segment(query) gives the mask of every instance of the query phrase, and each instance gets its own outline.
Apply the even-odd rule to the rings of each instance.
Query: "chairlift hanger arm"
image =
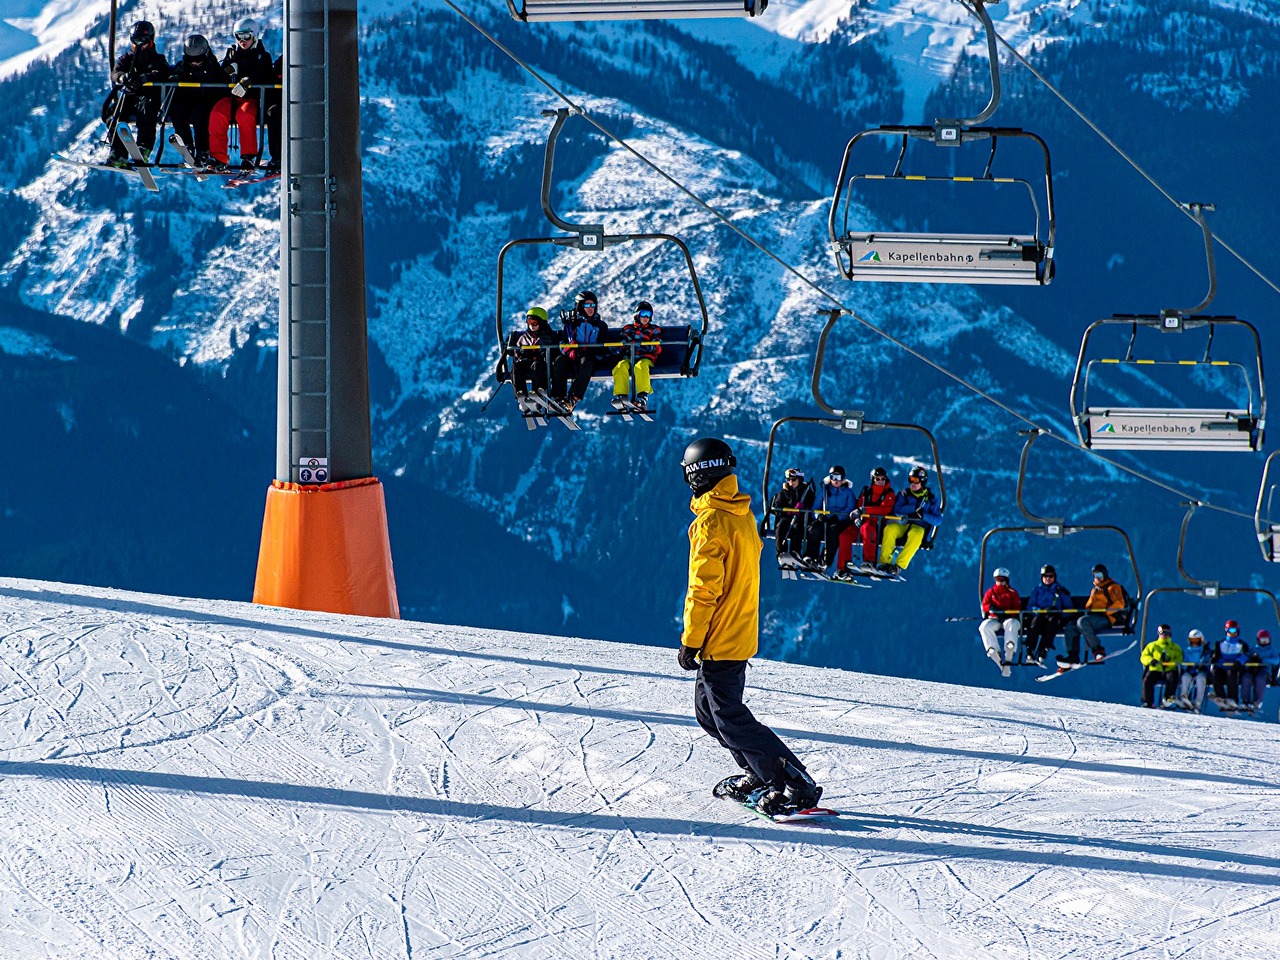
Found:
[[[545,216],[554,226],[569,233],[603,234],[605,226],[597,224],[589,225],[572,223],[559,216],[552,208],[551,197],[554,159],[556,144],[561,131],[571,112],[569,108],[564,107],[554,110],[542,110],[543,116],[554,116],[555,119],[546,144],[541,190],[541,205]]]
[[[975,14],[982,23],[986,37],[991,81],[991,94],[987,106],[974,117],[955,121],[962,127],[972,127],[986,122],[995,112],[1001,99],[1001,83],[996,32],[989,14],[985,8],[986,0],[971,0]],[[945,123],[950,121],[939,121]]]
[[[838,419],[833,423],[829,421],[813,421],[826,422],[846,432],[850,430],[848,423],[849,415],[853,415],[860,421],[857,428],[858,432],[862,432],[880,429],[899,429],[916,431],[923,434],[929,442],[937,484],[939,500],[939,510],[945,513],[946,507],[945,479],[936,439],[930,430],[920,425],[909,423],[867,421],[861,411],[843,410],[832,407],[822,395],[820,384],[827,342],[831,330],[844,311],[838,307],[823,311],[827,318],[820,334],[811,377],[811,391],[815,404],[822,410]]]

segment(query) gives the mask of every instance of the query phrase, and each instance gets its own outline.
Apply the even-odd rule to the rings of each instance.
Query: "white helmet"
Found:
[[[254,19],[249,17],[244,17],[236,22],[233,29],[233,33],[238,40],[242,34],[250,34],[255,41],[260,35],[260,30],[258,22]]]
[[[1008,569],[1003,567],[998,567],[994,570],[993,579],[1003,578],[1007,580],[1010,578],[1010,573]]]
[[[1201,630],[1192,628],[1188,634],[1188,640],[1192,640],[1199,639],[1203,642],[1204,636]]]

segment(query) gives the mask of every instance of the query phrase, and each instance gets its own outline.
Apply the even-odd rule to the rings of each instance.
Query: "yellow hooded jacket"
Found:
[[[688,587],[684,609],[683,645],[701,650],[702,660],[748,660],[757,653],[761,541],[750,506],[750,496],[739,492],[736,475],[722,478],[712,490],[691,500],[690,507],[696,517],[688,529],[690,544]]]

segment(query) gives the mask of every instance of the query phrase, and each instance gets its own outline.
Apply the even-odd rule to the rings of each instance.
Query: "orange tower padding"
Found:
[[[268,492],[253,599],[255,603],[296,609],[399,619],[400,615],[391,554],[383,488],[375,478],[317,485],[304,485],[274,481]]]

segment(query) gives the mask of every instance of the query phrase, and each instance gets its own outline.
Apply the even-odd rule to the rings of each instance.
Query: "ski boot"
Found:
[[[714,786],[712,792],[714,797],[734,800],[743,803],[750,803],[751,797],[767,786],[755,773],[749,771],[744,773],[726,777]]]
[[[243,172],[251,172],[257,170],[257,162],[258,158],[256,154],[249,154],[241,156],[240,169]]]

